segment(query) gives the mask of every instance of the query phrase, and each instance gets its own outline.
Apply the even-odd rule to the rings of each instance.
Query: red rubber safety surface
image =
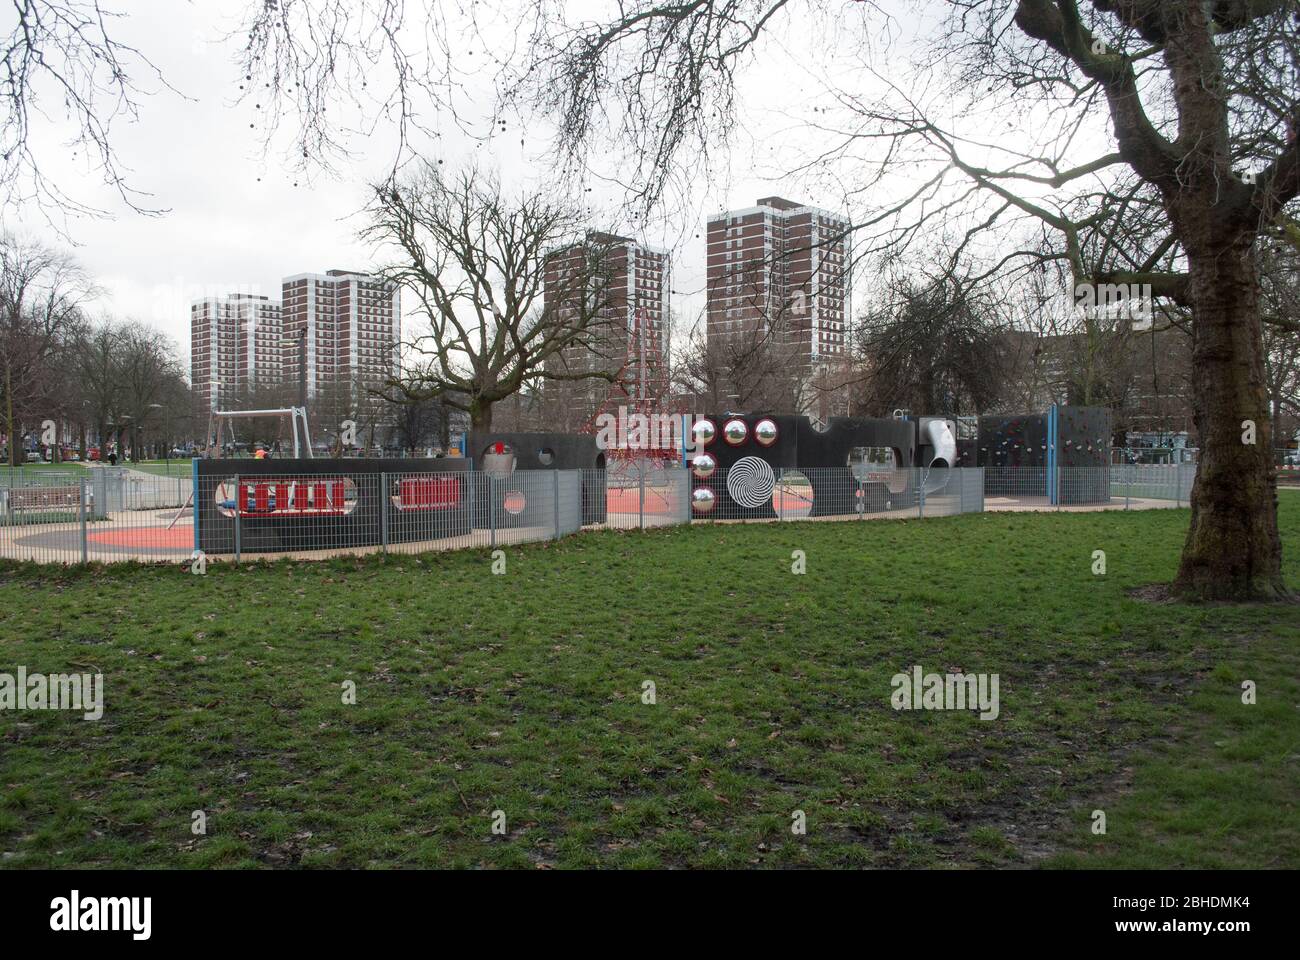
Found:
[[[182,548],[193,547],[194,533],[192,526],[183,526],[179,525],[169,530],[165,527],[149,528],[135,528],[97,532],[88,532],[87,538],[89,542],[115,546],[137,547]]]

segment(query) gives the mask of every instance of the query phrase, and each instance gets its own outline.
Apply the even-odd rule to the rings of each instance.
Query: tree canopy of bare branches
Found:
[[[57,419],[65,384],[59,362],[83,326],[85,305],[95,295],[95,288],[79,265],[70,256],[40,243],[0,235],[0,394],[10,466],[21,461],[23,447],[18,441],[25,428],[48,419]]]
[[[509,198],[494,179],[470,170],[446,178],[434,164],[424,163],[417,172],[375,186],[364,236],[394,255],[380,272],[413,296],[428,330],[406,343],[409,374],[387,384],[386,395],[393,399],[420,400],[440,397],[449,407],[467,412],[475,430],[490,430],[492,405],[541,380],[616,379],[619,363],[611,348],[609,272],[605,245],[582,240],[584,222],[579,211],[538,191]],[[579,348],[610,360],[611,366],[569,371],[554,361],[568,348]],[[578,250],[578,256],[565,258],[566,269],[548,269],[548,259],[561,250]]]
[[[960,278],[941,276],[920,280],[906,275],[893,281],[889,294],[860,320],[853,343],[865,372],[854,407],[871,415],[886,416],[899,407],[918,413],[949,416],[968,415],[991,409],[999,399],[1008,377],[1003,338],[1007,326],[998,319],[996,306],[986,292],[963,285]]]
[[[303,172],[329,170],[351,154],[353,139],[369,138],[382,123],[397,132],[398,144],[393,167],[412,155],[412,137],[437,138],[441,121],[459,122],[455,98],[461,75],[470,71],[477,32],[473,16],[453,15],[438,3],[402,0],[246,0],[228,37],[234,56],[227,62],[232,92],[259,117],[249,138],[266,152],[283,145],[288,168]],[[139,120],[149,98],[163,90],[180,96],[149,53],[124,40],[129,5],[122,0],[12,0],[0,14],[0,206],[31,205],[65,236],[74,216],[110,216],[53,169],[52,152],[70,145],[73,157],[85,161],[128,209],[141,214],[161,214],[140,175],[126,168],[120,153],[121,126]],[[491,45],[480,39],[480,60],[486,68],[495,57]]]
[[[38,144],[35,128],[44,123],[66,121],[71,131],[70,143],[74,157],[80,155],[129,208],[141,213],[159,213],[149,205],[148,193],[131,185],[116,146],[115,127],[138,118],[142,100],[150,94],[149,85],[164,85],[162,75],[147,55],[118,38],[122,11],[101,0],[13,0],[14,25],[0,39],[0,206],[28,203],[39,207],[59,230],[65,228],[65,215],[101,215],[106,211],[96,208],[49,172],[50,159]],[[56,140],[47,140],[47,151]]]

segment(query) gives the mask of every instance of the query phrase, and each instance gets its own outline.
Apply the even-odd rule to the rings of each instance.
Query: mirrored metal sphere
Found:
[[[748,434],[748,428],[744,421],[739,419],[731,419],[726,422],[723,429],[723,434],[725,439],[728,444],[736,446],[743,444],[747,438]]]
[[[693,458],[692,463],[692,470],[696,478],[705,479],[711,476],[716,469],[717,463],[714,457],[707,453],[701,453]]]
[[[714,492],[709,487],[698,487],[693,491],[692,498],[692,506],[696,513],[708,513],[714,508],[716,500]]]
[[[701,419],[694,424],[692,428],[693,437],[696,443],[702,445],[706,445],[712,442],[716,436],[716,426],[710,419]]]
[[[757,442],[764,446],[770,446],[776,441],[778,434],[778,428],[774,421],[770,419],[762,419],[755,426],[754,431],[754,435]]]

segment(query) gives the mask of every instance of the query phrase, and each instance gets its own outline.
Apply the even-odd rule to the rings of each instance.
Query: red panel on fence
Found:
[[[399,484],[399,496],[398,509],[403,510],[428,510],[445,509],[457,506],[461,501],[461,495],[459,477],[422,477],[420,478],[403,478]]]
[[[235,501],[242,517],[276,519],[290,517],[342,516],[347,513],[346,481],[342,479],[295,478],[253,483],[239,482]]]

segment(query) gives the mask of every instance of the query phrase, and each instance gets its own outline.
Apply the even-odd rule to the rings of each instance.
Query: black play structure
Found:
[[[917,502],[911,467],[934,468],[931,489],[956,461],[955,442],[937,451],[936,436],[952,437],[951,422],[928,416],[916,419],[831,418],[825,430],[816,429],[806,416],[716,414],[693,417],[697,448],[686,457],[692,476],[692,516],[701,518],[710,514],[731,519],[769,519],[777,517],[772,500],[777,470],[789,475],[806,467],[810,471],[804,478],[812,490],[799,498],[811,501],[810,516],[832,516],[856,512],[907,508]],[[514,469],[603,469],[606,462],[593,437],[566,433],[470,433],[466,447],[478,470],[490,469],[493,457],[513,455]],[[584,524],[604,521],[605,492],[585,489],[597,482],[593,474],[584,474]],[[866,458],[886,456],[875,465]]]
[[[598,448],[595,435],[542,432],[484,432],[472,431],[467,435],[466,448],[476,471],[494,472],[494,458],[501,458],[500,476],[503,480],[512,470],[582,470],[582,525],[602,523],[606,521],[606,502],[605,489],[592,472],[604,470],[606,466],[606,454]],[[489,525],[488,503],[476,504],[475,525],[480,527]],[[497,484],[496,497],[501,501],[509,492],[504,484]],[[521,525],[530,526],[530,518],[526,516],[520,520]],[[503,503],[497,502],[498,516]]]
[[[985,491],[987,495],[1025,495],[1027,478],[1042,489],[1038,494],[1054,504],[1104,503],[1110,500],[1109,451],[1112,429],[1111,410],[1100,407],[1053,406],[1044,412],[1026,414],[984,416],[979,419],[975,465],[986,468]],[[1060,468],[1072,468],[1067,483],[1061,483]]]
[[[195,460],[195,548],[215,554],[301,551],[423,541],[461,536],[470,533],[475,486],[471,481],[468,459],[311,459]]]
[[[876,511],[914,503],[910,468],[918,463],[918,422],[899,419],[831,418],[824,432],[815,428],[806,416],[763,416],[716,414],[696,418],[694,432],[698,449],[688,456],[693,486],[693,512],[695,516],[715,515],[729,519],[771,519],[777,516],[771,493],[778,468],[785,477],[800,470],[811,488],[809,517],[855,513],[864,499],[863,510]],[[881,473],[889,472],[890,482],[862,478],[863,465],[853,462],[865,451],[887,452],[893,463],[881,462]]]

